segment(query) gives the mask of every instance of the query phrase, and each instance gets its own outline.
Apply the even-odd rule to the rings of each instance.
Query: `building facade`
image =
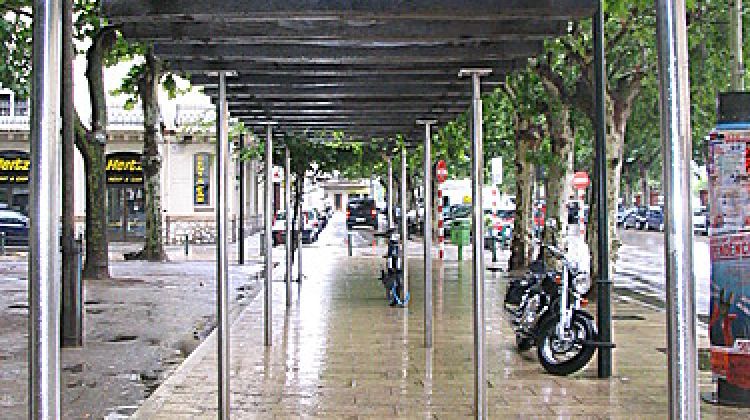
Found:
[[[183,243],[186,239],[192,243],[214,243],[216,234],[215,223],[216,183],[215,140],[214,130],[205,122],[213,119],[213,108],[205,106],[178,106],[175,120],[164,124],[165,130],[158,146],[162,161],[161,184],[163,216],[163,234],[167,244]],[[107,210],[110,241],[141,241],[145,233],[144,190],[141,162],[143,147],[143,116],[140,110],[129,110],[119,107],[109,107],[108,112],[107,167]],[[18,101],[10,91],[0,89],[0,205],[27,214],[29,202],[29,111],[27,101]],[[253,162],[246,162],[245,200],[246,232],[257,226],[257,215],[263,210],[257,201],[263,190],[255,171],[260,167]],[[230,187],[228,192],[229,214],[232,240],[236,239],[239,216],[240,181],[238,175],[240,162],[233,146],[229,169]],[[77,151],[75,163],[75,211],[78,233],[83,232],[85,209],[85,175],[83,159]]]

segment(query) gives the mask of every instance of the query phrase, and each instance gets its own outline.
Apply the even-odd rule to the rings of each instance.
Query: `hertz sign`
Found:
[[[28,153],[20,151],[5,151],[0,153],[0,185],[15,184],[28,184],[30,171],[30,159]]]
[[[141,155],[137,153],[115,153],[107,155],[106,174],[107,184],[114,185],[122,185],[143,184],[144,178],[141,160]]]

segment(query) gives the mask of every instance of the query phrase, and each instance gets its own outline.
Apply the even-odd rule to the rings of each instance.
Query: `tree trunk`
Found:
[[[547,120],[550,132],[553,158],[549,168],[547,179],[545,224],[543,232],[544,243],[556,246],[560,249],[567,249],[567,235],[568,217],[567,204],[572,191],[572,166],[574,138],[569,122],[570,112],[568,108],[564,106],[557,113],[547,115]],[[558,262],[553,256],[547,256],[546,261],[549,267],[554,267]],[[554,219],[554,223],[548,222]]]
[[[150,51],[146,55],[146,61],[143,73],[138,82],[138,91],[142,105],[144,118],[144,141],[142,163],[144,177],[145,229],[144,248],[140,251],[126,257],[130,259],[144,259],[150,261],[164,261],[166,257],[163,246],[162,225],[161,187],[160,172],[162,163],[158,148],[158,142],[161,136],[160,113],[158,98],[159,81],[161,76],[161,65]]]
[[[617,199],[619,195],[620,180],[625,134],[625,124],[615,124],[610,117],[607,125],[612,128],[608,131],[606,140],[607,180],[607,192],[606,201],[608,216],[608,225],[610,242],[609,246],[610,262],[612,264],[617,261],[619,248],[621,244],[616,226],[616,219]],[[597,234],[598,230],[597,219],[598,205],[597,194],[593,193],[590,198],[589,222],[587,228],[587,241],[589,246],[591,261],[591,279],[599,279],[598,250],[598,239]],[[592,176],[592,191],[597,191],[599,183],[598,177]],[[596,288],[592,286],[592,298],[596,293]]]
[[[516,166],[516,208],[511,246],[511,256],[509,264],[509,270],[519,270],[529,265],[529,242],[527,238],[530,233],[530,220],[533,220],[532,213],[532,178],[534,165],[528,161],[528,155],[530,147],[530,143],[520,132],[517,133],[515,142]]]
[[[648,173],[647,168],[645,163],[641,162],[640,166],[641,186],[642,195],[641,206],[650,206],[650,193],[648,185]]]
[[[113,29],[104,29],[95,35],[87,52],[87,63],[86,76],[88,81],[92,115],[91,131],[87,131],[76,114],[76,146],[82,154],[86,178],[86,205],[85,226],[86,248],[85,262],[82,275],[86,279],[110,279],[108,258],[106,163],[105,147],[107,136],[107,118],[106,97],[103,78],[104,55],[114,46],[116,36]]]

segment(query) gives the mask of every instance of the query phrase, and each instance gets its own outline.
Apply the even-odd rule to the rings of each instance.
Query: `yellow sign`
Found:
[[[467,195],[466,195],[464,196],[463,197],[463,204],[471,204],[472,202],[471,196]]]
[[[30,159],[18,158],[7,159],[3,157],[0,157],[0,171],[29,171],[30,167]]]
[[[140,161],[135,158],[126,160],[122,160],[117,158],[109,158],[107,162],[106,171],[126,171],[131,172],[142,171],[142,167]]]

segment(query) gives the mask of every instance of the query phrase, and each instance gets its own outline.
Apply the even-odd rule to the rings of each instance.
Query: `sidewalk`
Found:
[[[307,278],[295,292],[293,306],[286,312],[283,283],[274,282],[273,348],[263,347],[262,297],[256,297],[232,325],[231,343],[232,416],[238,418],[348,417],[353,418],[465,418],[473,415],[473,384],[472,286],[470,262],[435,264],[435,346],[433,352],[423,349],[423,298],[422,259],[412,258],[409,264],[413,298],[409,310],[390,308],[385,304],[382,287],[377,279],[383,260],[364,256],[351,258],[323,249],[303,255]],[[614,337],[618,347],[614,351],[614,378],[607,380],[597,379],[595,360],[583,372],[571,377],[554,377],[544,373],[533,352],[518,354],[501,303],[507,278],[500,274],[486,274],[488,391],[489,418],[518,418],[532,416],[586,416],[590,418],[667,418],[667,373],[665,312],[627,300],[614,301]],[[212,334],[133,416],[140,419],[216,419],[216,336]],[[704,418],[749,418],[750,410],[703,405],[701,409]],[[703,391],[712,389],[708,371],[699,376]],[[708,346],[705,331],[700,331],[700,347]]]

